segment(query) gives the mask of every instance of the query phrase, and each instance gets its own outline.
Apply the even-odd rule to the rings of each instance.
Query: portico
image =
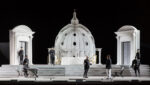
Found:
[[[10,65],[19,65],[20,59],[18,55],[18,53],[21,47],[22,47],[24,52],[23,53],[24,56],[27,55],[30,61],[29,60],[29,64],[32,64],[32,44],[33,34],[36,33],[32,31],[28,26],[24,25],[21,25],[17,26],[11,30],[9,32],[10,48]]]
[[[140,49],[140,30],[136,29],[134,26],[128,25],[124,25],[126,26],[122,26],[117,32],[114,33],[118,36],[116,36],[117,40],[117,65],[131,65],[132,63],[132,61],[135,57],[137,50],[138,49]]]

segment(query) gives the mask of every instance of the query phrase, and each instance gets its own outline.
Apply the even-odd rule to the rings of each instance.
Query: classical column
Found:
[[[132,60],[135,58],[136,50],[136,36],[135,32],[133,32],[132,37],[133,38],[132,41],[131,48],[131,52],[130,50],[131,54],[129,55],[131,55],[130,60],[130,66],[132,64]]]
[[[20,59],[18,56],[17,44],[18,40],[18,33],[15,33],[14,38],[14,64],[12,65],[19,65]]]
[[[30,47],[30,48],[28,52],[30,59],[29,57],[30,60],[29,61],[30,63],[28,64],[32,65],[33,64],[32,61],[32,44],[33,36],[31,36],[33,35],[29,36],[29,40],[28,44],[31,44],[29,45]]]
[[[13,65],[14,63],[14,41],[15,37],[14,39],[14,34],[12,30],[9,31],[9,36],[10,40],[9,38],[10,42],[10,57],[9,60],[10,58],[9,62],[10,60],[10,65]]]
[[[117,41],[117,65],[120,65],[121,63],[121,55],[120,57],[121,51],[120,52],[121,48],[120,36],[118,36],[116,37]]]
[[[99,54],[98,59],[99,57],[99,65],[101,65],[101,48],[96,48],[96,52],[97,50]]]

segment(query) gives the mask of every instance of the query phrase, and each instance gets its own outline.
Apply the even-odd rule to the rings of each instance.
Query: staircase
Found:
[[[91,76],[106,76],[106,69],[105,65],[92,65],[89,71],[88,75]],[[112,76],[120,76],[121,68],[121,66],[117,65],[112,65],[112,70],[111,68]],[[125,68],[122,75],[125,76],[130,76],[131,74],[129,68],[130,67],[125,66]]]
[[[150,66],[148,65],[140,65],[140,76],[150,76]],[[133,69],[131,67],[130,70],[131,76],[135,76],[135,73]]]
[[[83,76],[84,70],[84,66],[82,65],[57,65],[53,66],[49,65],[31,65],[28,67],[33,68],[39,69],[38,70],[38,75],[41,76]],[[0,68],[0,77],[18,77],[18,71],[20,71],[21,73],[23,66],[21,65],[2,65]],[[106,72],[105,65],[91,65],[88,73],[88,76],[106,76]],[[142,65],[140,66],[141,72],[141,76],[150,76],[150,67],[147,65]],[[134,70],[131,68],[127,66],[126,65],[122,75],[125,76],[135,76]],[[121,67],[118,65],[112,65],[112,76],[120,76]]]

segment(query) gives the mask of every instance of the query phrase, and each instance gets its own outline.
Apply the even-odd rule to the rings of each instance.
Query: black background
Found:
[[[112,55],[112,59],[114,64],[116,63],[117,51],[116,53],[117,47],[116,49],[117,45],[116,35],[114,34],[121,26],[126,25],[132,25],[134,26],[141,31],[141,45],[142,63],[145,64],[150,64],[149,60],[150,42],[150,31],[149,33],[150,25],[150,4],[148,1],[140,0],[132,1],[134,0],[111,0],[107,1],[107,0],[103,1],[101,0],[97,1],[97,2],[93,0],[87,1],[88,0],[82,1],[73,0],[68,1],[64,0],[56,1],[55,2],[51,0],[47,1],[42,0],[40,1],[35,0],[25,1],[17,0],[19,1],[9,0],[11,1],[1,2],[0,5],[0,42],[9,42],[9,30],[14,28],[15,26],[23,24],[29,26],[32,30],[36,32],[34,35],[33,42],[33,63],[36,64],[46,64],[47,62],[47,48],[50,47],[54,46],[55,37],[56,37],[60,29],[62,28],[69,23],[72,18],[73,9],[76,9],[77,15],[78,18],[80,23],[84,25],[90,30],[93,35],[95,39],[95,43],[97,48],[102,48],[102,61],[104,61],[107,54],[111,54]],[[4,62],[3,58],[0,58],[0,62]],[[7,59],[5,63],[8,63]]]

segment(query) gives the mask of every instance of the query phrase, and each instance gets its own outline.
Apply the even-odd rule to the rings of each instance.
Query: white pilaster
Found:
[[[98,55],[100,56],[96,56],[99,58],[99,63],[97,64],[101,65],[101,54],[102,48],[96,48],[96,51],[98,51]]]

